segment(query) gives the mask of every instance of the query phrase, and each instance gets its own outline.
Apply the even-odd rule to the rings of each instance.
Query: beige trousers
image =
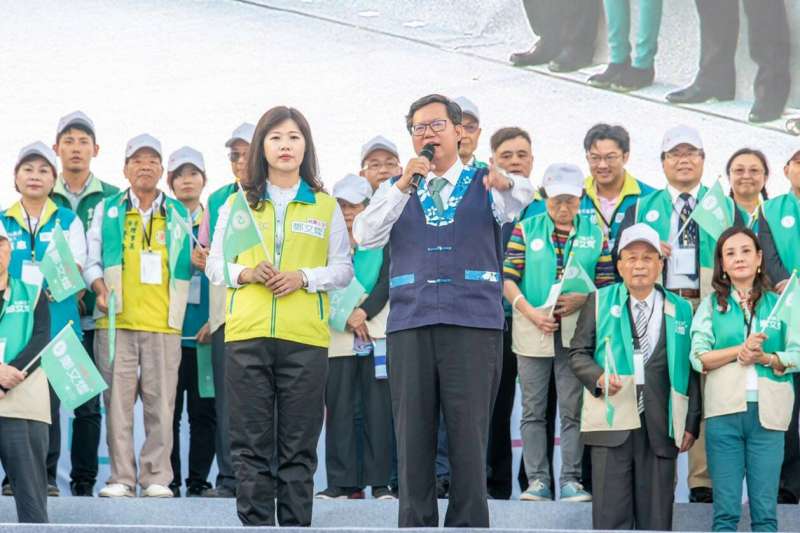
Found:
[[[113,363],[109,363],[108,330],[100,329],[95,333],[94,348],[99,369],[110,388],[104,392],[104,403],[106,411],[107,435],[111,472],[108,483],[120,483],[135,489],[138,482],[143,489],[153,484],[168,486],[173,478],[170,457],[173,444],[173,416],[179,368],[181,358],[180,335],[126,330],[116,330],[116,353]],[[140,452],[138,478],[134,441],[134,407],[138,396],[143,402],[145,440]]]

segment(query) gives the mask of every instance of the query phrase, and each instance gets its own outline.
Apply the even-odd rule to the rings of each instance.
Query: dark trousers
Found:
[[[503,339],[502,371],[498,390],[490,423],[487,457],[487,490],[490,496],[495,499],[509,499],[512,493],[512,460],[511,417],[513,409],[517,374],[517,366],[516,357],[511,348],[511,331],[512,323],[511,318],[507,318]],[[552,436],[550,440],[552,447]]]
[[[326,432],[325,455],[328,487],[389,486],[392,466],[392,414],[388,379],[375,379],[374,356],[329,357],[326,396]],[[360,404],[363,421],[361,432],[357,431],[356,422],[357,404]],[[360,433],[362,437],[363,449],[363,462],[358,460],[357,443]]]
[[[230,430],[232,461],[238,485],[237,496],[237,512],[244,526],[275,525],[277,497],[277,521],[280,526],[310,526],[312,517],[313,478],[317,465],[316,449],[324,418],[324,392],[328,364],[327,349],[273,338],[226,342],[226,382],[230,411]],[[273,458],[277,449],[277,472],[273,467]]]
[[[60,400],[52,388],[49,386],[51,424],[48,427],[48,447],[46,459],[47,480],[49,485],[57,485],[57,470],[61,449],[60,410]]]
[[[434,325],[395,332],[388,335],[388,368],[398,450],[399,474],[399,527],[438,527],[435,464],[440,408],[443,413],[448,434],[450,471],[449,502],[444,524],[450,527],[489,527],[486,485],[486,453],[490,418],[501,371],[502,331],[442,325]]]
[[[100,444],[102,416],[100,408],[100,394],[75,409],[72,430],[71,453],[71,463],[72,467],[70,476],[73,483],[82,483],[95,484],[98,471],[98,448]],[[83,346],[94,363],[94,330],[84,330]]]
[[[789,427],[785,434],[784,449],[784,458],[781,471],[780,484],[780,488],[791,492],[796,498],[800,498],[800,435],[798,432],[798,418],[800,418],[800,373],[793,376],[794,382],[795,396],[792,416]]]
[[[619,529],[657,530],[668,531],[672,529],[672,520],[676,459],[656,456],[650,445],[643,419],[642,428],[631,431],[626,441],[618,447],[591,446],[593,488],[592,511],[593,528],[606,530]]]
[[[180,432],[180,425],[183,412],[185,394],[190,433],[188,461],[189,467],[186,483],[187,487],[206,485],[208,476],[214,457],[214,439],[216,428],[215,402],[213,398],[200,398],[198,380],[197,352],[195,348],[182,347],[182,358],[180,363],[173,421],[173,445],[170,458],[173,472],[172,485],[181,487]]]
[[[754,83],[754,91],[757,100],[762,100],[782,109],[787,101],[791,83],[790,70],[790,36],[784,0],[744,0],[744,8],[748,21],[748,36],[751,59],[759,66]],[[734,92],[736,84],[735,59],[739,30],[739,2],[728,0],[695,0],[700,22],[701,49],[699,69],[696,78],[697,84],[719,92]]]
[[[230,429],[228,395],[225,383],[225,346],[224,335],[225,327],[223,323],[212,335],[212,363],[214,375],[216,423],[215,440],[215,447],[218,472],[216,485],[228,488],[234,491],[236,490],[236,481],[231,460]]]
[[[597,35],[599,18],[601,11],[601,2],[597,0],[523,0],[523,5],[532,31],[542,39],[538,44],[555,55],[564,50],[569,50],[580,56],[591,60],[594,54]]]
[[[21,523],[47,523],[47,475],[46,462],[48,447],[48,425],[42,422],[11,418],[0,417],[0,462],[7,474],[13,490],[18,519]]]

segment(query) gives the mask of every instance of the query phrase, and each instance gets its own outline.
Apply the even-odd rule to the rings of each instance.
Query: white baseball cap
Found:
[[[630,245],[637,242],[642,242],[650,245],[661,255],[660,239],[658,234],[655,229],[645,223],[637,223],[627,228],[622,232],[619,240],[618,249],[620,252],[625,248]]]
[[[478,122],[480,122],[480,115],[479,110],[476,104],[467,98],[462,96],[460,96],[452,100],[459,105],[462,111],[462,114],[466,114],[471,116]]]
[[[71,126],[80,125],[90,130],[94,135],[96,131],[94,123],[86,114],[79,110],[77,110],[60,118],[57,128],[56,137],[57,137]]]
[[[250,123],[244,122],[235,129],[233,131],[230,138],[226,142],[224,147],[229,148],[237,141],[240,140],[250,144],[252,141],[256,127]]]
[[[184,146],[173,152],[169,157],[167,168],[168,172],[173,172],[183,165],[188,163],[193,165],[201,171],[205,173],[204,160],[202,154],[198,151],[188,146]]]
[[[678,125],[666,131],[663,138],[661,149],[662,153],[670,151],[680,144],[688,144],[698,149],[703,149],[703,143],[699,132],[694,128],[684,125]]]
[[[582,196],[583,190],[584,178],[580,168],[575,165],[564,163],[556,163],[548,166],[544,174],[542,185],[548,198],[552,198],[561,195]]]
[[[371,139],[362,146],[361,155],[361,160],[362,164],[370,154],[376,150],[384,150],[390,153],[399,159],[398,149],[394,143],[388,139],[380,135],[379,135]]]
[[[133,156],[138,150],[145,148],[149,148],[157,152],[160,158],[163,158],[162,150],[160,141],[154,137],[146,133],[143,133],[129,140],[126,146],[125,157],[126,160]]]
[[[15,164],[15,168],[19,166],[23,159],[31,155],[37,155],[45,159],[55,170],[57,167],[57,157],[52,148],[39,141],[37,141],[22,148],[19,153]]]
[[[333,196],[344,200],[352,204],[359,204],[372,197],[372,188],[369,182],[364,178],[360,176],[352,174],[348,174],[334,184],[333,191]]]

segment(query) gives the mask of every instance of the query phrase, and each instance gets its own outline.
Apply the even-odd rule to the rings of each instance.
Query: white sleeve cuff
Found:
[[[243,286],[238,281],[240,274],[247,268],[244,266],[239,264],[233,263],[227,263],[226,267],[228,271],[229,277],[230,282],[228,286],[232,288],[239,288]]]

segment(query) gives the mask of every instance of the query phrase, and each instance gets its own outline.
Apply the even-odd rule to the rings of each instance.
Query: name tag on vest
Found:
[[[22,281],[30,285],[37,286],[41,286],[43,282],[43,277],[38,264],[27,260],[23,261],[21,277]]]
[[[199,305],[201,301],[201,282],[202,278],[200,273],[198,272],[191,277],[190,282],[187,304]]]
[[[322,239],[324,238],[327,225],[326,223],[318,220],[309,219],[307,222],[292,222],[291,229],[293,233],[299,233]]]
[[[161,255],[159,252],[146,252],[142,251],[140,257],[140,281],[142,284],[155,285],[162,285],[162,278]]]

